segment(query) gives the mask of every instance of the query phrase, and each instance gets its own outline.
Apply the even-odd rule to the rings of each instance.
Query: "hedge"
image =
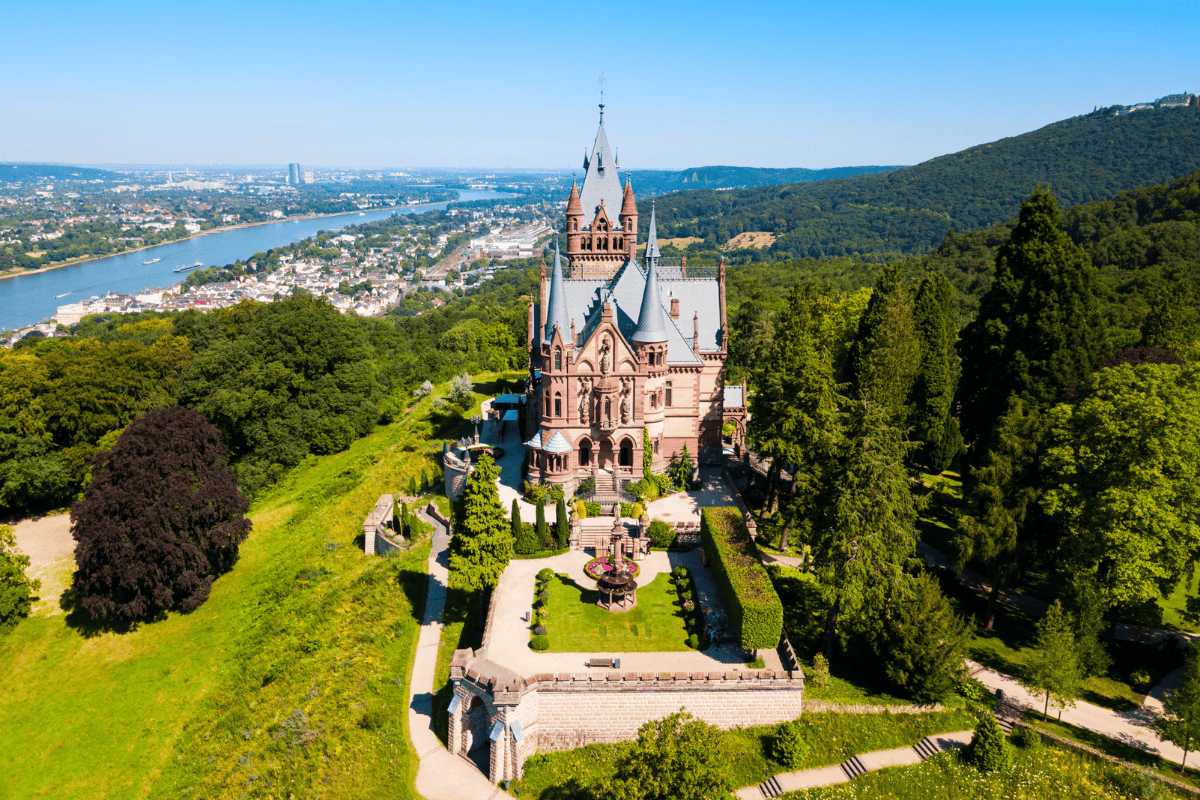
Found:
[[[777,648],[781,639],[783,620],[782,603],[751,539],[740,510],[733,506],[702,509],[701,536],[708,560],[712,567],[728,611],[730,621],[738,635],[742,647],[749,650]]]

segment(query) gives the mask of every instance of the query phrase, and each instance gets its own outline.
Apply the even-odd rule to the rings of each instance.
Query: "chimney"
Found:
[[[671,298],[670,315],[674,321],[678,321],[680,312],[680,303],[678,298]]]

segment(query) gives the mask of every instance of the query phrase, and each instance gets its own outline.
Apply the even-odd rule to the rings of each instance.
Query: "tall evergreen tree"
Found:
[[[556,536],[558,549],[566,549],[570,543],[570,532],[565,499],[561,498],[557,501],[556,508]]]
[[[546,548],[552,545],[553,541],[550,534],[546,518],[544,502],[538,502],[536,508],[536,540],[538,549]]]
[[[1064,385],[1088,375],[1107,352],[1105,324],[1098,304],[1096,271],[1086,253],[1059,228],[1061,217],[1055,197],[1039,186],[1021,208],[1018,221],[1008,241],[998,250],[993,284],[981,300],[978,317],[965,328],[961,336],[963,419],[967,440],[987,444],[996,420],[1007,411],[1009,397],[1015,394],[1033,406],[1044,408],[1057,401]]]
[[[523,531],[523,525],[520,513],[520,502],[518,498],[514,498],[512,502],[510,517],[511,533],[513,540],[515,549],[522,537]]]
[[[828,607],[826,652],[830,656],[840,615],[855,610],[865,602],[875,602],[898,589],[906,559],[914,552],[917,540],[916,523],[918,500],[914,495],[904,463],[913,447],[891,423],[888,411],[877,403],[859,400],[852,405],[844,441],[818,497],[811,538],[815,574]]]
[[[766,357],[753,373],[754,393],[750,399],[750,417],[747,432],[751,447],[772,461],[771,478],[777,478],[779,469],[785,463],[795,465],[796,481],[791,503],[785,509],[785,538],[796,518],[806,518],[841,434],[838,425],[838,408],[847,401],[838,394],[830,354],[818,344],[821,320],[814,310],[822,292],[814,282],[808,282],[792,288],[779,321],[779,332]],[[774,485],[772,481],[768,506],[774,506]]]
[[[877,282],[865,312],[861,318],[848,361],[848,377],[854,399],[862,398],[885,407],[893,420],[902,429],[906,427],[908,414],[907,403],[921,363],[920,342],[914,322],[913,299],[896,263],[890,263],[884,270]]]
[[[956,569],[962,571],[971,560],[981,564],[991,586],[988,600],[985,629],[993,630],[996,603],[1000,590],[1010,582],[1020,564],[1021,545],[1031,539],[1025,523],[1039,516],[1038,498],[1042,495],[1039,476],[1040,447],[1046,436],[1047,423],[1036,407],[1031,409],[1018,397],[1012,397],[1008,411],[996,424],[991,446],[980,465],[973,469],[951,547]]]
[[[494,588],[513,553],[513,537],[499,501],[497,486],[499,471],[490,455],[481,455],[468,478],[461,503],[460,522],[451,540],[450,555],[451,587],[481,593],[486,589]]]
[[[949,462],[957,453],[962,440],[957,434],[957,422],[951,415],[952,402],[957,386],[958,363],[955,348],[958,333],[953,287],[942,273],[931,273],[922,280],[917,292],[914,310],[915,329],[920,346],[920,366],[910,396],[910,439],[922,443],[915,455],[918,462],[932,473],[939,473],[949,467]]]

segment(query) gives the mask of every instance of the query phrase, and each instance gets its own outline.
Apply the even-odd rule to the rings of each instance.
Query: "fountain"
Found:
[[[637,584],[629,567],[629,563],[623,557],[624,541],[627,537],[620,516],[619,503],[614,510],[614,520],[611,550],[611,569],[602,573],[596,580],[599,595],[597,605],[611,612],[620,612],[628,610],[636,606],[637,602],[636,596]]]

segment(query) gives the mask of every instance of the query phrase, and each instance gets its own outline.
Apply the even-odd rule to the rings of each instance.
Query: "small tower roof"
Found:
[[[582,214],[582,208],[576,183],[573,181],[568,201],[566,212],[567,215],[576,214]]]
[[[556,431],[543,448],[545,452],[553,454],[560,454],[572,452],[573,448],[564,436],[561,431]]]
[[[616,208],[622,193],[622,189],[603,123],[602,118],[591,155],[587,162],[586,171],[580,196],[581,207],[585,215],[585,220],[589,225],[600,204],[601,199],[605,199],[609,208]]]
[[[657,273],[656,259],[648,259],[648,272],[640,309],[637,328],[632,337],[632,342],[645,343],[666,342],[668,338],[667,327]]]
[[[543,341],[548,343],[553,339],[555,327],[559,328],[561,337],[567,339],[571,325],[571,316],[568,309],[565,289],[563,283],[560,253],[557,235],[555,241],[555,259],[552,271]]]
[[[652,200],[652,208],[650,220],[648,228],[648,236],[645,254],[645,258],[658,260],[660,253],[657,239],[656,220],[654,203]]]
[[[632,188],[631,181],[627,179],[624,190],[624,194],[623,203],[620,212],[620,217],[633,216],[637,216],[637,211],[636,204]]]

